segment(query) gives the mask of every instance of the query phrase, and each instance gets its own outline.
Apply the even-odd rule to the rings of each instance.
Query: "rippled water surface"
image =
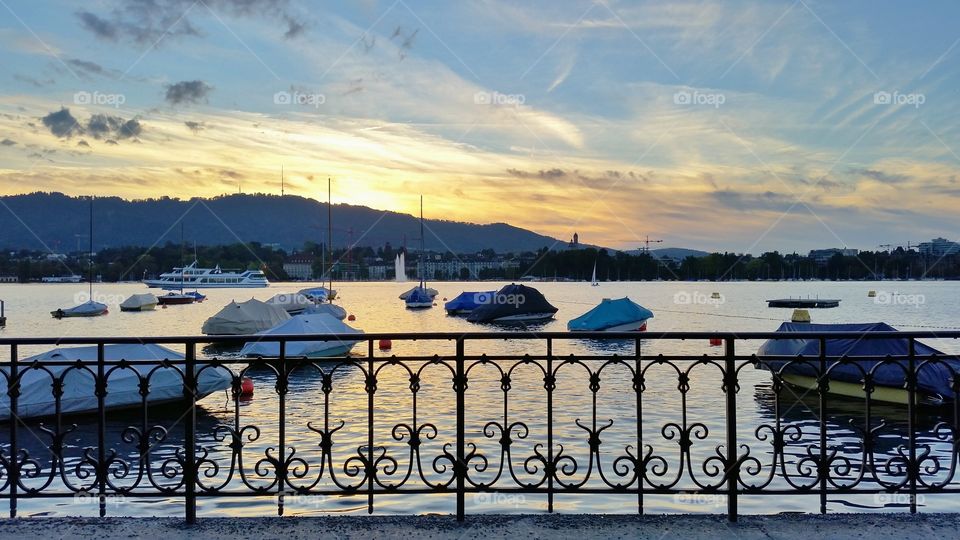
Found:
[[[718,367],[708,364],[692,368],[685,409],[673,365],[651,365],[644,380],[642,432],[636,433],[636,403],[631,365],[593,363],[588,370],[600,374],[595,404],[587,367],[575,363],[559,368],[554,396],[554,441],[571,460],[569,482],[580,482],[589,466],[595,470],[585,487],[601,486],[598,469],[616,484],[619,458],[636,451],[637,443],[668,462],[660,481],[682,476],[679,486],[694,489],[694,479],[713,481],[710,458],[725,441],[724,399]],[[816,296],[842,299],[840,308],[811,311],[815,322],[886,322],[901,329],[957,328],[959,283],[943,282],[824,283],[820,282],[700,283],[651,282],[647,283],[540,283],[534,284],[559,310],[555,320],[534,328],[562,332],[567,322],[605,298],[628,296],[655,312],[650,330],[773,331],[791,310],[768,309],[763,300],[776,297]],[[444,443],[454,441],[456,403],[447,366],[409,362],[381,368],[374,403],[374,435],[384,484],[400,483],[409,472],[408,488],[416,481],[442,482],[451,475],[442,457]],[[466,438],[489,460],[485,468],[473,460],[470,478],[477,483],[535,481],[543,472],[530,457],[546,450],[546,396],[541,368],[535,363],[501,362],[473,366],[466,395]],[[86,285],[0,285],[0,298],[6,302],[8,325],[0,333],[4,337],[196,335],[205,319],[230,302],[294,291],[307,285],[276,284],[267,289],[209,290],[207,302],[142,313],[122,313],[116,305],[129,294],[146,290],[141,284],[96,284],[93,294],[110,305],[110,315],[92,319],[52,320],[50,310],[72,306]],[[341,484],[356,483],[357,450],[367,444],[367,397],[363,373],[353,365],[336,369],[328,404],[324,399],[321,373],[309,365],[292,374],[286,404],[286,450],[304,461],[294,485],[333,489],[329,465],[321,462],[320,433],[335,427],[332,471]],[[278,398],[273,390],[276,377],[263,368],[251,371],[257,391],[237,408],[226,394],[207,396],[198,415],[198,437],[212,463],[203,467],[205,485],[240,491],[239,479],[230,476],[229,439],[218,438],[217,425],[233,426],[238,411],[240,426],[257,425],[259,433],[247,430],[242,465],[252,486],[270,485],[273,468],[263,457],[279,455]],[[497,330],[445,315],[441,300],[467,290],[489,290],[503,284],[432,283],[440,292],[437,308],[409,312],[396,296],[412,285],[393,283],[340,283],[340,304],[357,318],[351,324],[368,332],[482,331]],[[738,442],[747,445],[758,469],[742,475],[758,482],[773,471],[769,426],[774,424],[775,399],[768,372],[743,368],[737,402]],[[796,437],[785,453],[792,471],[802,470],[808,444],[817,443],[817,396],[797,397],[780,401],[780,422],[796,425]],[[858,458],[863,447],[856,425],[862,422],[862,402],[838,401],[827,414],[832,444],[843,457]],[[435,495],[376,495],[376,511],[386,513],[449,513],[455,508],[453,494]],[[150,413],[150,421],[170,428],[167,437],[155,445],[149,470],[157,484],[170,485],[162,467],[183,439],[178,410],[157,410]],[[635,512],[637,496],[565,494],[556,497],[559,512]],[[518,512],[545,509],[545,496],[517,494],[467,495],[467,512]],[[285,497],[288,513],[366,512],[366,497],[318,496]],[[97,422],[81,418],[67,421],[79,426],[65,438],[68,479],[83,486],[82,448],[96,445]],[[722,512],[726,506],[724,497],[644,495],[645,511]],[[110,515],[182,515],[182,499],[115,497],[107,507]],[[269,515],[277,511],[274,498],[201,499],[200,515]],[[138,414],[111,413],[106,437],[134,469],[116,485],[135,483],[140,460],[123,428],[141,423]],[[874,423],[887,421],[877,440],[877,453],[894,457],[906,430],[906,414],[896,406],[876,406]],[[739,505],[742,512],[817,511],[818,499],[808,496],[743,496]],[[70,498],[62,500],[19,501],[21,514],[96,514],[94,499]],[[546,354],[544,341],[484,341],[467,343],[467,354],[509,355]],[[575,340],[554,344],[554,355],[634,354],[634,343]],[[644,355],[718,355],[721,349],[700,341],[646,341],[642,345]],[[898,508],[904,501],[895,496],[830,496],[829,510]],[[923,414],[918,437],[947,468],[951,458],[950,442],[936,439],[937,414]],[[454,350],[452,342],[395,342],[390,354],[451,356]],[[21,433],[21,444],[43,465],[50,437],[35,423]],[[690,469],[680,472],[676,429],[684,423],[704,425],[694,432]],[[614,421],[601,433],[600,464],[591,462],[587,434]],[[958,510],[948,495],[926,497],[921,504],[929,510]],[[511,457],[500,460],[504,416],[511,425]],[[424,425],[418,459],[411,461],[410,428]],[[422,369],[414,419],[409,370]],[[928,340],[929,344],[947,353],[960,354],[960,344],[952,340]],[[754,353],[759,343],[737,342],[738,354]],[[508,394],[504,399],[502,374],[512,368]],[[46,347],[21,347],[20,357],[44,351]],[[880,302],[866,296],[869,290],[879,291]],[[353,355],[365,355],[364,345],[357,345]],[[777,477],[769,487],[786,487]]]

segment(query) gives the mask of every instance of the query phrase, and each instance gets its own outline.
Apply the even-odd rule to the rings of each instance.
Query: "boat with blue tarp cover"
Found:
[[[567,327],[569,331],[646,331],[647,320],[655,316],[652,311],[632,301],[627,297],[617,299],[603,299],[600,304],[582,315],[568,322]]]
[[[883,322],[869,323],[830,324],[784,323],[778,328],[777,333],[804,332],[853,332],[862,334],[860,338],[826,338],[824,344],[830,393],[865,400],[864,382],[869,374],[873,384],[871,400],[903,404],[908,404],[909,395],[905,387],[909,369],[910,340],[906,338],[870,338],[863,335],[872,332],[897,332],[895,328]],[[763,343],[758,350],[758,369],[769,369],[780,375],[786,383],[815,391],[818,387],[820,347],[819,339],[770,339]],[[953,402],[955,398],[953,383],[955,376],[960,376],[960,362],[921,342],[915,341],[914,346],[917,386],[917,403],[937,406]]]
[[[444,308],[451,315],[456,315],[469,314],[475,309],[492,301],[496,291],[471,292],[467,291],[462,293],[453,299],[445,303]]]

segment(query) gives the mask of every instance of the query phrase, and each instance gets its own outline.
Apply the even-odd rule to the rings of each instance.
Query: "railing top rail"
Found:
[[[707,331],[685,332],[536,332],[532,331],[456,332],[380,332],[357,334],[314,334],[215,336],[189,335],[185,336],[61,337],[0,337],[0,345],[57,345],[134,344],[239,343],[251,341],[271,342],[288,341],[364,341],[388,339],[393,340],[451,341],[464,340],[570,340],[585,339],[608,340],[687,340],[722,339],[737,340],[802,339],[960,339],[960,330],[926,331],[842,332],[735,332],[727,331],[711,332]]]

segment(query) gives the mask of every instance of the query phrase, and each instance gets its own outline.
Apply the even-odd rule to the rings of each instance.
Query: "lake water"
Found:
[[[810,311],[814,322],[886,322],[902,330],[958,328],[960,282],[758,282],[754,283],[612,282],[593,287],[583,283],[533,283],[559,310],[554,320],[535,327],[545,331],[564,331],[567,322],[606,298],[627,296],[655,312],[651,331],[774,331],[792,310],[767,309],[764,299],[790,297],[841,298],[840,308]],[[48,312],[85,300],[86,284],[0,285],[0,298],[6,302],[7,327],[0,332],[5,337],[197,335],[204,320],[232,300],[261,299],[303,288],[310,284],[275,284],[266,289],[205,290],[207,302],[140,313],[122,313],[116,305],[130,294],[147,290],[141,284],[94,284],[94,298],[109,304],[111,313],[100,318],[52,320]],[[513,455],[502,466],[512,463],[520,481],[533,481],[538,474],[524,469],[524,462],[546,438],[544,377],[535,365],[516,365],[506,407],[497,368],[488,364],[471,371],[467,402],[467,439],[492,460],[487,471],[471,470],[471,479],[492,482],[498,469],[500,433],[488,421],[522,422],[529,432],[525,438],[514,432]],[[425,366],[418,396],[416,425],[435,425],[440,436],[422,443],[420,468],[411,463],[408,439],[393,427],[413,421],[409,374],[399,366],[386,366],[380,374],[375,401],[375,443],[397,461],[394,475],[384,473],[385,481],[399,481],[408,470],[422,468],[430,481],[446,477],[431,464],[451,435],[456,412],[449,374],[442,366]],[[463,292],[497,289],[504,283],[430,283],[439,291],[437,308],[407,311],[397,296],[412,283],[338,283],[339,303],[357,318],[351,325],[369,332],[499,331],[444,314],[441,301]],[[238,411],[241,425],[256,424],[261,434],[244,449],[245,468],[252,472],[268,451],[276,454],[278,398],[272,389],[276,378],[263,369],[251,372],[257,391],[237,409],[224,393],[203,399],[198,431],[199,442],[222,467],[203,481],[240,489],[237,478],[228,479],[229,443],[213,437],[216,424],[232,425]],[[311,467],[297,485],[333,486],[317,469],[322,456],[316,426],[325,417],[320,375],[314,369],[291,375],[287,406],[286,441]],[[603,372],[596,403],[596,421],[601,427],[611,418],[615,423],[601,434],[600,469],[609,473],[626,447],[636,442],[634,393],[629,368],[613,366]],[[677,442],[664,431],[665,424],[682,422],[676,371],[668,366],[654,366],[648,371],[644,393],[643,441],[656,455],[674,456],[662,482],[681,474],[680,486],[695,487],[688,473],[677,473]],[[591,425],[593,402],[585,369],[572,365],[560,369],[554,399],[555,440],[580,464],[571,481],[581,477],[591,458],[585,432],[575,421]],[[366,442],[366,395],[359,370],[338,371],[329,405],[331,424],[345,423],[335,436],[334,471],[342,481],[351,481],[344,465]],[[694,475],[709,481],[701,466],[724,441],[724,403],[717,369],[699,365],[691,371],[691,389],[686,407],[688,425],[702,421],[707,433],[691,447]],[[769,473],[770,441],[758,438],[757,427],[774,421],[774,396],[767,371],[742,369],[738,399],[738,438],[765,467],[756,480]],[[781,420],[798,426],[799,439],[791,446],[792,468],[802,461],[806,446],[817,441],[816,398],[781,400]],[[377,495],[377,513],[448,513],[454,510],[454,495]],[[366,513],[366,497],[293,496],[284,498],[287,514]],[[636,496],[565,494],[556,496],[557,512],[636,512]],[[467,495],[467,513],[540,511],[546,507],[543,495]],[[830,411],[831,440],[845,456],[859,457],[861,442],[846,420],[862,416],[862,405],[852,401]],[[108,515],[182,515],[182,498],[113,498],[108,505]],[[723,512],[723,497],[646,495],[646,512]],[[200,515],[271,515],[277,511],[272,498],[201,499]],[[817,511],[817,496],[741,496],[740,512]],[[62,500],[19,501],[21,515],[95,515],[96,501],[70,498]],[[69,419],[79,427],[65,438],[67,477],[73,480],[81,466],[83,447],[96,445],[96,423],[86,419]],[[888,423],[878,436],[877,452],[892,456],[904,441],[905,415],[896,406],[877,406],[874,414]],[[896,496],[830,496],[829,511],[900,509],[904,501]],[[543,342],[486,341],[467,344],[467,354],[545,354]],[[555,344],[555,355],[633,353],[632,343],[573,341]],[[644,341],[644,355],[721,354],[706,342]],[[924,414],[917,437],[948,465],[952,454],[949,441],[936,440],[933,427],[940,417]],[[170,428],[170,435],[154,448],[153,469],[173,454],[181,427],[174,412],[155,419]],[[396,342],[388,355],[452,355],[452,343]],[[108,435],[112,447],[136,463],[135,446],[121,437],[123,428],[140,420],[112,415]],[[20,436],[24,446],[42,462],[47,436],[35,426]],[[948,494],[923,498],[923,511],[957,511],[960,507]],[[950,354],[960,354],[960,344],[954,340],[927,340],[928,344]],[[738,342],[738,354],[752,354],[760,343]],[[251,472],[251,485],[269,485],[269,474],[262,478]],[[44,351],[46,347],[21,347],[21,357]],[[878,291],[877,299],[867,297],[869,289]],[[364,346],[358,344],[353,354],[364,354]],[[769,487],[785,487],[778,478]],[[6,429],[0,439],[6,446]]]

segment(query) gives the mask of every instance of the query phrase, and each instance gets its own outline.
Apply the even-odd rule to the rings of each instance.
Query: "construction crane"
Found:
[[[650,243],[661,243],[664,241],[661,239],[650,239],[649,235],[645,236],[643,252],[649,254],[650,250]]]

